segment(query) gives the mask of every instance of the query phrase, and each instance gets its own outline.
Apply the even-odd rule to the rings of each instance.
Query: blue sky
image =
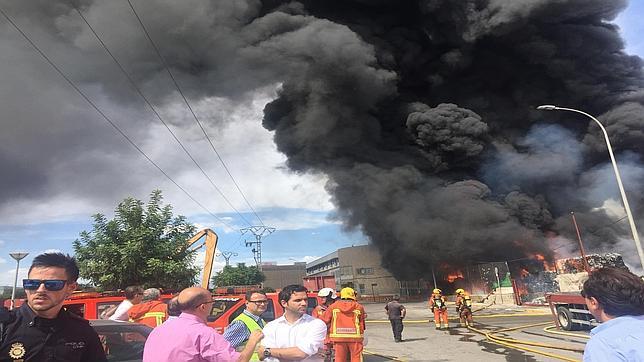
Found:
[[[21,263],[20,279],[26,275],[26,268],[34,256],[48,250],[59,250],[72,253],[72,242],[82,230],[91,230],[91,214],[98,212],[111,216],[112,210],[125,197],[132,196],[145,200],[152,189],[158,188],[164,191],[165,201],[175,206],[176,213],[187,215],[190,221],[201,227],[210,227],[220,235],[219,250],[239,253],[231,262],[253,263],[251,249],[244,246],[244,238],[236,229],[248,226],[240,216],[257,223],[245,204],[203,141],[194,141],[188,146],[205,166],[216,170],[214,179],[223,192],[231,197],[231,205],[226,205],[201,178],[197,171],[177,170],[177,181],[192,186],[193,194],[211,210],[225,210],[215,213],[235,228],[228,228],[204,212],[171,184],[163,179],[142,160],[123,166],[119,177],[106,181],[102,179],[100,171],[84,175],[85,186],[77,183],[73,167],[91,167],[91,165],[73,157],[76,144],[66,144],[72,157],[66,157],[60,167],[62,176],[51,177],[56,190],[43,196],[43,190],[34,189],[33,193],[43,197],[31,199],[26,197],[11,204],[12,210],[1,210],[0,233],[0,285],[12,285],[16,263],[7,255],[12,251],[26,251],[31,254]],[[195,108],[215,108],[220,112],[211,114],[215,127],[212,131],[224,135],[216,142],[231,171],[266,225],[277,227],[277,231],[263,240],[263,260],[284,264],[296,261],[309,261],[345,246],[364,244],[368,241],[359,231],[344,232],[340,224],[332,220],[333,207],[324,188],[325,175],[297,175],[286,171],[285,157],[275,150],[271,134],[261,127],[262,107],[274,96],[277,85],[262,90],[245,102],[233,103],[214,98],[201,101]],[[641,20],[644,13],[644,0],[631,0],[629,7],[616,20],[624,34],[628,53],[644,56],[644,24]],[[172,169],[174,165],[188,161],[179,158],[178,151],[169,156],[165,152],[171,147],[165,130],[158,126],[151,126],[140,136],[147,153],[157,156],[164,168]],[[27,68],[30,77],[48,82],[47,89],[60,82],[28,49],[17,58],[15,68],[6,74],[23,74]],[[77,113],[81,103],[73,101],[77,95],[68,92],[70,103],[60,107],[63,119],[66,112]],[[144,117],[133,109],[119,109],[108,100],[101,100],[100,104],[108,110]],[[85,197],[64,191],[73,187],[85,187],[97,195]],[[183,111],[177,102],[170,102],[163,107],[167,113],[181,115]],[[113,165],[121,166],[123,156],[119,150],[107,151]],[[29,81],[24,94],[39,96],[39,102],[48,103],[47,97],[29,89]],[[234,119],[226,125],[216,123],[219,117]],[[35,145],[53,135],[43,133],[42,137],[34,139]],[[214,267],[219,270],[225,261],[219,256]],[[22,47],[21,40],[12,37],[12,46]],[[113,131],[103,127],[100,132],[108,133]],[[62,147],[53,140],[51,147]],[[196,264],[203,264],[201,253]],[[242,212],[234,213],[233,206]],[[94,173],[97,177],[85,179]]]

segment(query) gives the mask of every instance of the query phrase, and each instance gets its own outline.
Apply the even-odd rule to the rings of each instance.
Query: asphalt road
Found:
[[[463,327],[459,328],[450,320],[451,328],[447,331],[435,330],[433,323],[429,324],[430,312],[424,303],[412,303],[406,305],[408,312],[403,331],[403,343],[394,343],[392,332],[381,305],[369,304],[365,305],[368,315],[367,333],[368,339],[364,361],[370,362],[398,360],[402,361],[560,361],[563,359],[550,357],[528,351],[524,351],[497,344],[487,340],[485,336]],[[544,331],[544,327],[551,324],[552,319],[547,308],[524,308],[513,306],[491,306],[475,314],[475,327],[486,332],[541,323],[542,325],[523,328],[514,331],[500,332],[496,336],[583,350],[586,339],[581,337],[556,335]],[[521,345],[528,348],[552,354],[572,360],[581,360],[582,356],[581,352]],[[454,308],[450,305],[448,310],[451,318],[455,317]],[[588,332],[575,332],[586,336]]]

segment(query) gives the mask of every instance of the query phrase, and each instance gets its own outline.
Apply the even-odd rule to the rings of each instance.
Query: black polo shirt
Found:
[[[101,344],[98,335],[90,325],[88,321],[72,314],[63,309],[59,313],[55,319],[47,319],[36,316],[30,307],[25,302],[15,313],[15,320],[5,325],[5,337],[0,348],[0,361],[35,361],[51,362],[55,361],[84,362],[100,362],[107,361]]]

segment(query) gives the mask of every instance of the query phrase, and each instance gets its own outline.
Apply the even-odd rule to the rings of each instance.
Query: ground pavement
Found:
[[[412,361],[461,361],[465,360],[480,361],[557,361],[557,359],[501,346],[486,340],[485,336],[476,333],[464,328],[457,328],[455,321],[451,319],[456,317],[453,303],[448,304],[451,329],[447,331],[434,330],[433,316],[425,303],[405,303],[407,310],[403,334],[403,342],[396,344],[382,304],[364,304],[368,316],[365,361],[372,362],[389,360]],[[493,305],[475,304],[473,310],[482,309],[474,314],[479,327],[487,330],[552,321],[548,307],[524,307],[509,305]],[[585,342],[584,338],[571,338],[546,334],[543,330],[543,325],[522,330],[509,337],[539,341],[545,343],[566,344],[582,349]],[[555,350],[551,352],[576,360],[581,360],[581,353]]]

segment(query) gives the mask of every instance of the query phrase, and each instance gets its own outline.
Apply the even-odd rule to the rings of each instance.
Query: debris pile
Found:
[[[604,267],[614,267],[628,270],[621,255],[617,253],[608,253],[604,254],[591,254],[586,256],[586,260],[589,266],[590,270],[592,270]],[[585,271],[582,259],[580,255],[579,257],[560,259],[556,261],[558,274],[573,274]]]
[[[522,278],[516,281],[517,289],[522,303],[539,304],[546,304],[545,297],[545,293],[559,292],[559,284],[557,280],[557,273],[552,271],[541,271],[535,274],[528,274]]]

